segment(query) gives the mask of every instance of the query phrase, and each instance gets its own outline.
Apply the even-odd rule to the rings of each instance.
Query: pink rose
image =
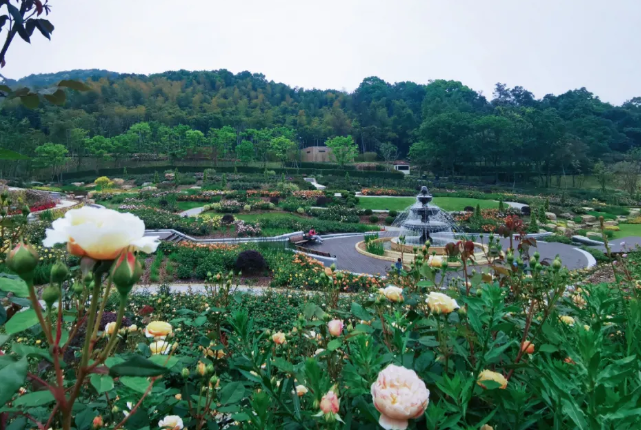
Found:
[[[335,319],[331,320],[328,324],[328,329],[331,335],[337,337],[341,335],[343,330],[344,324],[341,320]]]
[[[320,404],[320,409],[326,414],[332,413],[334,414],[338,413],[340,404],[339,398],[337,396],[334,392],[330,390],[322,398]]]
[[[379,424],[386,430],[398,429],[403,430],[408,427],[408,420],[421,416],[427,407],[430,393],[425,384],[413,370],[391,364],[379,373],[377,380],[372,384],[371,389],[374,405],[381,414]]]

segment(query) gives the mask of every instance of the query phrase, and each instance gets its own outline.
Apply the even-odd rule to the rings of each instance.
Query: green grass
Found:
[[[641,236],[641,224],[619,224],[620,231],[614,231],[614,238],[616,239],[625,237],[636,236]]]
[[[453,197],[435,197],[432,202],[435,205],[446,211],[461,211],[467,206],[471,206],[475,208],[477,204],[483,209],[498,209],[498,202],[490,200],[484,200],[471,198]],[[394,210],[401,211],[415,203],[416,199],[413,197],[400,197],[396,198],[382,197],[365,197],[359,199],[359,207],[364,209],[381,210]]]

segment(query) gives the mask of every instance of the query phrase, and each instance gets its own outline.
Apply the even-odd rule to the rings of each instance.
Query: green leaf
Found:
[[[221,390],[219,394],[220,404],[226,405],[236,403],[240,401],[244,397],[245,389],[242,383],[238,382],[233,382],[224,386]]]
[[[34,407],[46,405],[55,401],[53,394],[48,390],[44,391],[39,391],[22,395],[13,402],[14,406]]]
[[[199,327],[203,325],[207,322],[207,317],[205,316],[200,316],[196,318],[193,323],[194,326]]]
[[[110,391],[114,388],[114,381],[112,377],[108,375],[92,374],[90,380],[91,383],[98,393],[101,394]]]
[[[66,94],[63,89],[59,89],[50,95],[44,95],[44,98],[51,103],[55,105],[63,105],[66,100]]]
[[[9,11],[9,12],[12,16],[14,21],[14,25],[22,25],[23,23],[23,18],[18,8],[17,8],[13,5],[11,3],[7,3],[7,7]]]
[[[142,377],[138,377],[124,376],[119,379],[120,382],[127,387],[139,393],[144,394],[149,386],[150,382],[147,378]]]
[[[167,359],[169,358],[165,355],[153,355],[148,359],[155,364],[160,366],[164,366],[165,368],[170,369],[176,365],[179,361],[180,357],[175,356],[171,356],[168,361]],[[164,363],[167,362],[166,364]]]
[[[139,355],[134,355],[123,363],[117,364],[110,368],[110,375],[115,376],[135,376],[140,377],[157,376],[162,375],[168,372],[167,368],[161,365],[159,365]]]
[[[3,325],[7,320],[7,315],[6,310],[3,305],[0,305],[0,325]]]
[[[79,91],[87,91],[91,90],[91,87],[79,81],[71,80],[63,80],[56,84],[60,87],[64,87]]]
[[[5,330],[7,334],[15,334],[23,331],[38,324],[38,319],[36,313],[34,309],[28,309],[28,310],[15,314],[5,325]]]
[[[500,358],[501,354],[510,346],[511,346],[513,342],[509,342],[501,346],[493,348],[485,354],[485,359],[486,363],[492,363]]]
[[[440,343],[438,342],[434,336],[425,336],[418,339],[419,343],[425,346],[430,347],[436,347],[440,345]]]
[[[52,358],[49,351],[45,349],[34,346],[30,346],[18,343],[13,343],[11,348],[13,352],[22,357],[38,356],[52,362]]]
[[[26,357],[23,357],[22,359],[6,366],[0,370],[0,387],[3,387],[0,391],[0,405],[3,405],[8,402],[24,383],[26,378],[28,367],[28,362]]]
[[[553,345],[549,344],[543,344],[538,350],[540,351],[538,352],[553,353],[558,351],[558,348]]]
[[[372,320],[374,317],[359,304],[355,302],[351,302],[351,313],[357,318],[361,320],[368,321]]]
[[[563,405],[562,410],[567,416],[569,416],[579,429],[583,430],[588,428],[587,422],[586,422],[584,414],[574,402],[570,400],[566,399],[561,399]]]
[[[284,372],[292,373],[294,370],[293,364],[281,357],[277,357],[274,361],[274,365],[278,368]]]
[[[0,347],[10,339],[11,337],[10,335],[2,334],[0,334]]]
[[[34,93],[26,95],[20,97],[22,104],[29,109],[34,109],[38,107],[39,103],[39,98],[37,94]]]
[[[327,350],[329,351],[333,351],[339,348],[342,344],[342,343],[341,339],[334,339],[327,344]]]
[[[18,297],[24,298],[29,297],[29,292],[27,284],[21,279],[17,278],[0,277],[0,290],[7,292],[12,292]],[[5,159],[1,156],[3,155],[0,151],[0,159]],[[19,156],[20,154],[15,153]]]
[[[51,33],[53,32],[54,28],[54,27],[48,20],[44,19],[38,19],[36,20],[35,21],[35,25],[44,37],[45,37],[50,40],[51,40]]]

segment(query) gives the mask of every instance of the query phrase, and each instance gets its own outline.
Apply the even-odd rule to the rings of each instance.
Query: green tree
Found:
[[[36,157],[34,161],[39,167],[46,168],[51,168],[51,173],[54,180],[57,176],[59,181],[61,178],[61,168],[65,161],[68,151],[64,145],[51,143],[49,142],[36,148]]]
[[[289,158],[293,153],[296,150],[297,146],[295,142],[283,136],[279,136],[271,140],[270,144],[270,148],[283,165],[289,160]]]
[[[605,193],[607,186],[610,182],[612,178],[612,173],[611,169],[606,166],[603,161],[599,161],[593,165],[593,173],[599,185],[602,192]]]
[[[236,146],[236,156],[242,163],[246,165],[255,159],[255,149],[253,143],[247,140],[243,140],[240,144]]]
[[[342,166],[353,161],[358,152],[358,148],[353,139],[352,136],[338,136],[326,141],[325,145],[332,150],[332,156],[335,162]]]
[[[393,144],[388,142],[380,143],[378,150],[385,162],[389,164],[390,163],[398,158],[398,147]]]

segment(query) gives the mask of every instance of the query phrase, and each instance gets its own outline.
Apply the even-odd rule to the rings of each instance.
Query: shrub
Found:
[[[369,219],[370,223],[375,224],[379,222],[379,217],[375,215],[373,215],[369,217]]]
[[[389,211],[388,215],[395,218],[396,217],[398,216],[398,211],[394,210],[390,210],[392,211]]]
[[[331,199],[325,196],[321,196],[316,198],[316,206],[325,207],[331,202]]]
[[[269,202],[277,206],[279,202],[280,198],[281,197],[275,196],[271,197],[270,196]]]
[[[234,222],[235,221],[235,217],[231,214],[226,214],[222,216],[221,221],[224,224],[230,224]]]
[[[262,254],[255,250],[246,250],[239,253],[234,266],[236,270],[241,272],[246,275],[253,274],[253,275],[263,273],[267,269],[267,265],[265,260]]]
[[[573,219],[573,220],[575,223],[579,223],[579,224],[583,222],[583,220],[581,216],[575,216]]]
[[[247,212],[250,212],[252,208],[252,206],[248,204],[246,205],[244,205],[243,210]]]
[[[474,207],[470,206],[466,206],[464,209],[465,212],[473,212],[475,211]]]
[[[386,225],[390,225],[394,222],[395,218],[396,217],[391,216],[387,216],[385,219],[385,223]]]
[[[302,215],[305,214],[305,209],[303,207],[299,207],[296,211],[297,213]]]
[[[531,216],[531,210],[530,206],[523,206],[521,209],[521,211],[522,215],[527,216]]]
[[[369,216],[373,214],[373,213],[372,209],[366,209],[363,211],[364,215]]]

